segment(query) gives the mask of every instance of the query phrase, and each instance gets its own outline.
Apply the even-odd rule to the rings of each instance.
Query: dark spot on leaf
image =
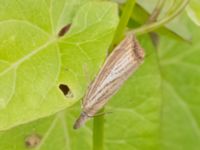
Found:
[[[71,24],[69,24],[67,25],[62,28],[61,29],[58,34],[59,37],[61,37],[65,35],[67,33],[71,26]]]
[[[69,87],[65,84],[61,84],[60,83],[59,88],[65,96],[68,96],[66,97],[72,98],[73,96],[73,95]]]
[[[25,139],[25,144],[27,148],[34,148],[40,144],[41,140],[42,139],[40,135],[34,133],[30,135],[28,135]]]

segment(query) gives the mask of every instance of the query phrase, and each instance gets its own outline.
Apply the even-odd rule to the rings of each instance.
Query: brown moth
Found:
[[[80,128],[87,120],[95,115],[108,101],[119,89],[122,85],[133,73],[140,65],[143,61],[144,57],[144,50],[143,50],[133,34],[130,34],[126,36],[126,37],[112,52],[108,57],[105,62],[103,66],[94,80],[90,85],[86,94],[83,100],[83,110],[81,114],[74,124],[74,129]]]

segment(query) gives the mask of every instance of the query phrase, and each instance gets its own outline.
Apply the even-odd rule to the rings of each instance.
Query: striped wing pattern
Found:
[[[103,66],[99,73],[95,79],[90,86],[87,93],[84,98],[83,105],[83,111],[89,115],[93,116],[98,111],[102,108],[109,99],[111,97],[116,93],[121,86],[130,76],[137,68],[141,63],[143,60],[144,56],[144,52],[143,50],[136,39],[135,39],[134,35],[128,35],[113,51],[109,56]]]

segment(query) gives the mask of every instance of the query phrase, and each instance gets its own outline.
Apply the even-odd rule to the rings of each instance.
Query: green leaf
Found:
[[[104,140],[105,144],[105,149],[114,150],[118,149],[135,150],[198,150],[200,146],[200,132],[199,128],[200,124],[200,103],[199,99],[200,95],[200,73],[199,68],[200,62],[199,58],[200,52],[200,46],[199,42],[200,34],[200,30],[192,24],[188,22],[188,28],[190,28],[193,36],[193,44],[189,45],[178,41],[173,41],[167,37],[161,36],[159,48],[156,52],[147,36],[141,36],[140,41],[145,49],[147,56],[144,63],[139,69],[125,84],[121,89],[110,101],[106,107],[106,111],[112,111],[112,114],[105,115],[105,136]],[[26,150],[25,140],[29,136],[35,134],[40,135],[41,141],[38,145],[37,150],[62,149],[71,150],[69,149],[77,150],[81,149],[88,150],[92,148],[92,121],[89,121],[84,127],[77,130],[72,129],[73,124],[80,110],[80,104],[70,108],[53,116],[11,129],[0,133],[0,149],[13,150]]]
[[[199,58],[200,52],[200,46],[199,42],[200,34],[200,30],[190,22],[188,26],[193,36],[192,45],[183,44],[168,40],[163,38],[160,48],[160,53],[159,53],[162,77],[162,82],[163,88],[162,93],[163,101],[162,105],[164,106],[162,112],[162,129],[161,127],[162,148],[168,150],[178,150],[176,149],[186,150],[190,149],[194,150],[198,150],[200,146],[200,108],[200,99],[199,101],[200,93],[200,73],[199,68],[200,62]]]
[[[200,1],[198,0],[191,0],[188,7],[187,8],[187,12],[190,18],[193,22],[199,26],[200,26]]]
[[[50,115],[72,105],[83,96],[89,79],[93,77],[106,57],[107,51],[118,21],[117,10],[117,5],[109,2],[88,2],[91,0],[60,0],[59,2],[55,0],[23,0],[19,1],[13,0],[0,0],[0,63],[0,130],[4,130],[26,122]],[[59,88],[60,83],[66,85],[74,97],[65,96]],[[59,37],[58,34],[62,28],[72,22],[71,28],[64,37]]]

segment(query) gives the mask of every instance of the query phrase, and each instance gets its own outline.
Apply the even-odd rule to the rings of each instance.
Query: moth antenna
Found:
[[[114,113],[112,112],[100,112],[102,113],[98,113],[92,116],[88,116],[91,117],[96,117],[104,115]]]

